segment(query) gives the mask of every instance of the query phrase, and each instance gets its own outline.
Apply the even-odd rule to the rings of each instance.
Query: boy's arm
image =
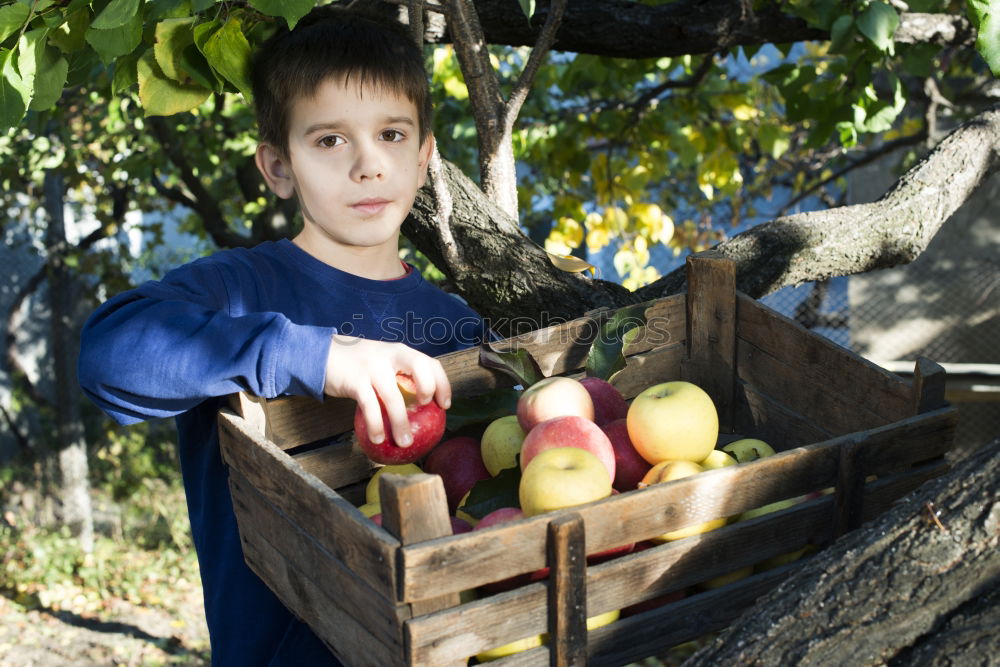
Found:
[[[79,377],[82,388],[92,400],[120,423],[133,423],[147,418],[175,416],[210,398],[242,391],[269,398],[286,393],[322,398],[328,348],[335,328],[295,324],[279,313],[264,312],[230,316],[225,287],[215,266],[197,263],[173,273],[162,283],[152,282],[108,300],[89,318],[82,332]]]

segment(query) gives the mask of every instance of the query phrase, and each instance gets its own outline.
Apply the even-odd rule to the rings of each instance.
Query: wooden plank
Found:
[[[710,395],[716,407],[722,432],[731,432],[733,421],[733,399],[736,375],[736,308],[735,263],[716,251],[706,251],[689,256],[686,262],[688,279],[687,306],[687,329],[688,359],[683,366],[684,379],[695,383]]]
[[[739,294],[737,310],[737,336],[759,350],[790,365],[799,388],[820,384],[826,388],[828,395],[843,395],[851,398],[851,402],[864,404],[885,422],[896,421],[912,414],[912,399],[910,386],[898,377],[825,338],[807,330],[796,322],[775,312],[743,294]],[[783,393],[768,392],[783,399],[788,397]],[[739,375],[744,377],[738,362]]]
[[[548,524],[548,555],[550,571],[550,580],[548,600],[548,621],[549,641],[552,651],[550,664],[554,667],[567,667],[586,664],[587,630],[587,599],[584,521],[579,514],[573,513],[561,517]]]
[[[950,464],[939,460],[916,466],[906,471],[878,479],[866,486],[866,491],[864,509],[864,520],[869,521],[892,508],[898,499],[918,488],[926,482],[942,475],[950,469]]]
[[[365,637],[364,629],[355,621],[350,621],[350,614],[338,613],[338,600],[329,597],[311,582],[309,576],[296,568],[275,547],[265,540],[257,539],[243,544],[246,561],[254,571],[267,573],[269,577],[268,585],[286,607],[299,617],[310,619],[310,625],[317,634],[323,637],[338,637],[336,655],[343,663],[352,667],[381,667],[403,664],[401,653],[396,653],[369,637]],[[327,646],[333,648],[330,642],[326,642]]]
[[[738,380],[735,400],[734,431],[766,441],[777,451],[782,451],[814,442],[820,442],[833,438],[833,433],[821,428],[801,414],[790,409],[775,399],[747,383]]]
[[[307,531],[327,550],[387,598],[393,598],[396,590],[396,550],[400,543],[383,530],[378,529],[352,505],[315,477],[305,472],[284,452],[267,440],[246,421],[223,409],[219,414],[220,441],[224,459],[229,466],[243,474],[250,483],[293,521]]]
[[[571,509],[581,514],[586,522],[587,553],[593,553],[632,541],[636,541],[722,516],[730,516],[774,501],[834,486],[841,445],[852,440],[859,442],[865,471],[877,475],[939,454],[948,449],[955,416],[951,407],[887,426],[789,450],[752,463],[704,472],[698,475],[629,492]],[[402,548],[403,599],[415,600],[449,591],[456,592],[544,567],[546,523],[558,516],[558,512],[450,538],[445,538]],[[438,571],[442,562],[448,563],[447,572]]]
[[[685,343],[679,342],[627,357],[625,370],[613,376],[611,382],[628,401],[645,389],[658,383],[681,379],[681,364],[687,353]]]
[[[837,539],[860,526],[863,514],[863,494],[866,475],[864,466],[860,456],[860,447],[859,443],[849,440],[840,449],[840,453],[836,488],[835,489],[834,538]]]
[[[929,358],[920,356],[915,363],[912,389],[913,395],[913,412],[917,414],[940,408],[946,406],[945,396],[947,376],[944,368]]]
[[[341,637],[345,635],[350,643],[376,641],[393,654],[403,655],[402,622],[409,617],[408,609],[383,596],[369,586],[252,487],[238,471],[230,470],[230,481],[242,542],[246,544],[262,540],[271,545],[278,554],[301,574],[301,579],[324,596],[336,602],[331,606],[322,608],[321,614],[333,616],[338,633],[324,638],[332,643],[341,645]],[[282,572],[269,570],[257,573],[267,584],[285,577]],[[315,628],[318,619],[300,614],[305,621]],[[258,567],[267,567],[268,563],[258,563]]]
[[[413,544],[440,537],[453,535],[446,497],[441,477],[437,475],[421,474],[407,476],[387,473],[378,478],[382,515],[382,526],[403,545]],[[459,594],[455,592],[411,603],[412,615],[419,615],[459,604]]]
[[[293,459],[306,472],[315,476],[325,484],[334,490],[370,478],[378,466],[369,460],[349,438],[342,438],[322,447],[298,454],[293,454]]]

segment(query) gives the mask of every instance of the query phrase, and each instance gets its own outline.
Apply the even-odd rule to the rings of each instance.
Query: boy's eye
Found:
[[[393,129],[386,129],[381,132],[380,136],[383,140],[393,142],[397,142],[401,141],[406,137],[400,131]]]
[[[325,135],[318,140],[319,145],[324,147],[331,148],[337,145],[343,141],[341,138],[335,135]]]

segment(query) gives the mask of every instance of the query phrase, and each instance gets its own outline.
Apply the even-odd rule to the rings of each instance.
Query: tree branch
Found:
[[[558,29],[566,8],[567,0],[550,0],[550,11],[537,41],[531,50],[529,58],[507,102],[504,112],[504,128],[506,134],[511,131],[536,77],[538,70],[545,60],[555,40]]]

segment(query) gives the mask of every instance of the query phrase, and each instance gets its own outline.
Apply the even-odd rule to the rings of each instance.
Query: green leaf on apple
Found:
[[[527,349],[519,348],[508,350],[497,350],[490,342],[485,342],[481,345],[479,362],[481,366],[501,371],[515,379],[523,388],[527,388],[545,377],[538,364]]]
[[[519,464],[514,467],[502,470],[494,477],[477,481],[469,493],[468,499],[462,507],[462,511],[472,516],[478,520],[495,510],[506,507],[520,507],[519,500],[519,487],[521,476],[521,470]]]
[[[609,381],[616,373],[625,368],[626,362],[623,351],[628,344],[646,324],[646,310],[648,304],[642,303],[619,309],[602,324],[600,330],[589,351],[585,371],[587,376],[596,377]]]
[[[451,405],[447,411],[446,427],[449,432],[455,431],[467,425],[493,421],[498,418],[515,413],[518,399],[521,392],[511,387],[500,387],[485,394],[469,397],[454,397]]]

